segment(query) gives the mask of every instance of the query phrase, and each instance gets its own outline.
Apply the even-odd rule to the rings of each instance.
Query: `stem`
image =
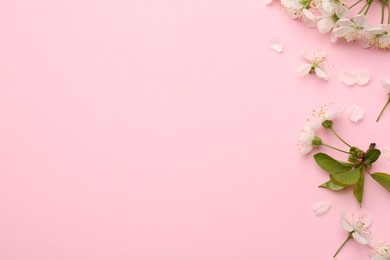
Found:
[[[358,1],[348,8],[351,9],[360,3],[362,0],[360,0]]]
[[[362,11],[363,13],[363,10],[367,7],[368,3],[366,3],[363,7],[358,13],[359,15]]]
[[[388,24],[390,24],[390,12],[389,3],[387,2],[388,16]]]
[[[384,16],[385,2],[384,4],[383,0],[381,2],[381,24],[383,24],[384,20]]]
[[[367,14],[371,6],[372,2],[370,2],[364,14],[365,16]]]
[[[352,237],[351,233],[349,233],[349,235],[345,241],[343,243],[338,249],[334,255],[332,256],[334,257],[338,256],[337,255],[340,251],[345,245]]]
[[[341,152],[348,154],[351,154],[349,152],[339,149],[324,143],[322,143],[322,145],[331,149]]]
[[[385,105],[382,109],[376,121],[377,122],[378,122],[382,114],[386,108],[390,103],[390,98],[389,98]]]
[[[334,133],[337,138],[350,148],[352,148],[352,146],[350,145],[345,141],[337,134],[333,128],[331,128],[329,129],[333,132],[331,133]]]

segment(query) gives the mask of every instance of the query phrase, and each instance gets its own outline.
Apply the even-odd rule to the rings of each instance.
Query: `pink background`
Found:
[[[180,260],[329,259],[347,235],[339,225],[340,210],[370,213],[374,219],[372,230],[377,239],[390,241],[390,194],[367,177],[363,209],[359,209],[350,192],[335,194],[316,187],[328,178],[315,164],[311,156],[303,157],[297,153],[296,142],[299,132],[312,110],[330,102],[345,106],[360,104],[366,109],[366,118],[357,125],[343,117],[337,120],[335,127],[351,143],[365,149],[370,142],[376,142],[380,148],[389,147],[390,110],[385,113],[380,123],[373,122],[387,97],[379,82],[382,77],[390,77],[388,52],[361,49],[358,45],[330,44],[329,37],[289,19],[277,5],[265,6],[261,0],[138,0],[14,0],[2,2],[0,13],[0,260],[120,259],[143,260]],[[302,61],[298,53],[313,46],[328,50],[331,78],[328,83],[311,76],[299,78],[294,70]],[[364,87],[347,87],[339,82],[338,73],[359,67],[369,69],[373,75],[371,83]],[[368,259],[369,248],[350,242],[339,255],[339,259]],[[323,217],[314,217],[311,206],[322,199],[333,203],[331,211]],[[284,39],[286,47],[281,55],[267,49],[267,39],[277,35]],[[374,169],[390,172],[390,162],[382,159]],[[330,143],[341,146],[328,132],[320,135]]]

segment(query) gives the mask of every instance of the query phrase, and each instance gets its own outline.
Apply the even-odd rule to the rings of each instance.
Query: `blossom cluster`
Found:
[[[307,121],[300,133],[298,140],[298,149],[300,153],[304,155],[309,153],[313,148],[324,144],[320,138],[316,135],[316,131],[322,126],[324,122],[330,122],[345,111],[343,107],[334,107],[332,103],[331,105],[321,107],[320,110],[313,110],[312,119]]]
[[[330,41],[335,42],[340,38],[346,40],[347,42],[360,41],[363,47],[367,48],[373,46],[382,49],[390,49],[390,25],[383,23],[383,13],[382,16],[381,24],[376,26],[369,25],[368,19],[366,15],[373,1],[368,0],[361,10],[356,14],[351,12],[351,9],[359,4],[361,0],[349,6],[347,3],[341,0],[280,0],[280,2],[291,18],[300,20],[310,27],[315,27],[322,33],[330,33]],[[382,8],[384,8],[385,3],[382,3]]]

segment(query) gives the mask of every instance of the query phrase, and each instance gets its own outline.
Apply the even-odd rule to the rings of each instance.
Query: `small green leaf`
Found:
[[[380,150],[376,149],[371,149],[373,150],[370,150],[366,153],[365,158],[367,161],[368,159],[370,163],[375,163],[373,162],[377,161],[381,154]]]
[[[347,172],[351,170],[353,166],[353,165],[348,163],[342,162],[340,162],[334,159],[326,154],[322,153],[318,153],[314,155],[314,158],[316,162],[321,168],[329,173],[333,174],[337,174]]]
[[[385,173],[377,172],[370,175],[376,182],[377,182],[387,190],[390,192],[390,175]]]
[[[345,186],[340,186],[336,184],[331,181],[327,181],[329,182],[326,182],[319,186],[320,187],[328,189],[328,190],[337,191],[341,190],[345,188]]]
[[[360,170],[360,176],[359,181],[355,184],[354,189],[354,195],[360,206],[361,208],[363,199],[364,186],[364,182],[365,178],[364,173],[362,167]]]
[[[351,185],[355,184],[359,181],[360,177],[360,169],[358,168],[356,168],[349,171],[337,174],[332,174],[332,176],[336,182],[345,185]]]

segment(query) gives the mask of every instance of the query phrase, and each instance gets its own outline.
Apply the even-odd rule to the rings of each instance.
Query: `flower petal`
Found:
[[[390,148],[386,148],[381,150],[383,156],[386,160],[390,160]]]
[[[308,74],[310,71],[312,67],[312,65],[310,64],[302,64],[298,66],[297,69],[296,69],[299,75],[299,76],[303,76]]]
[[[337,107],[333,107],[329,108],[327,112],[326,113],[325,119],[328,120],[333,120],[338,116],[343,113],[345,109],[344,107],[340,107],[336,106]]]
[[[388,90],[390,90],[390,80],[386,79],[382,79],[381,78],[380,83],[382,86],[383,87]]]
[[[356,241],[361,244],[365,245],[369,243],[369,239],[364,236],[361,233],[357,232],[353,232],[352,235],[355,241]]]
[[[272,3],[274,1],[272,0],[264,0],[264,4],[268,5]]]
[[[321,216],[325,214],[329,211],[331,207],[331,203],[330,203],[326,201],[321,201],[317,203],[312,207],[312,208],[316,216]]]
[[[354,73],[357,79],[357,84],[362,86],[367,84],[370,80],[371,79],[371,75],[369,71],[362,69],[356,69],[352,72]]]
[[[336,16],[337,14],[338,18],[342,18],[346,17],[349,11],[350,10],[343,5],[339,5],[336,9]]]
[[[332,18],[330,17],[326,17],[318,21],[317,26],[318,30],[322,33],[326,33],[330,31],[334,25],[335,24]]]
[[[361,120],[364,116],[364,112],[363,108],[359,105],[354,105],[350,107],[348,111],[348,117],[351,121],[356,123]]]
[[[344,230],[348,232],[352,232],[354,229],[352,225],[353,219],[353,215],[351,213],[347,212],[341,212],[341,216],[340,223]]]
[[[279,53],[281,53],[282,52],[284,48],[284,44],[281,38],[275,36],[275,37],[270,38],[268,41],[268,45],[269,49],[273,50]]]
[[[328,73],[323,69],[321,67],[317,67],[316,69],[315,67],[315,72],[318,77],[324,79],[324,80],[328,80],[330,77]]]
[[[353,19],[353,20],[358,27],[362,27],[363,28],[367,27],[368,21],[366,16],[362,14],[360,14],[356,15]]]
[[[339,19],[336,23],[337,26],[344,27],[350,27],[354,26],[354,24],[351,20],[344,18],[343,19]]]
[[[308,10],[309,9],[304,8],[302,11],[302,19],[305,24],[310,27],[314,27],[316,23],[317,18],[316,17],[313,13]]]
[[[363,225],[367,228],[371,226],[373,221],[371,216],[369,214],[363,213],[359,215],[359,221],[365,224]]]
[[[357,83],[358,80],[355,74],[348,72],[344,71],[340,74],[340,78],[341,82],[345,84],[346,85],[351,86]]]

